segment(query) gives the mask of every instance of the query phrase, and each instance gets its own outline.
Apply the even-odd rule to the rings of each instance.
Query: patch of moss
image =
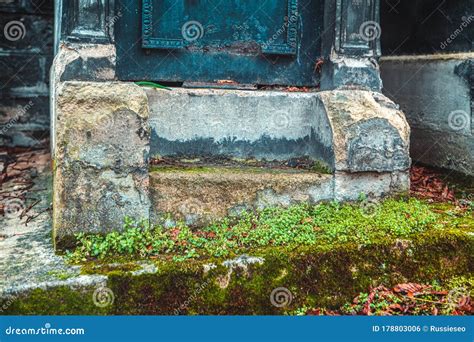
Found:
[[[309,170],[292,168],[268,168],[248,166],[240,166],[242,167],[230,166],[213,167],[207,166],[199,166],[189,165],[184,167],[164,166],[151,166],[149,170],[152,174],[153,172],[166,173],[174,173],[178,172],[195,173],[267,173],[273,174],[286,173],[293,173],[316,172],[328,174],[329,173],[325,167],[321,164],[315,164],[315,166]]]
[[[322,161],[314,161],[313,165],[310,169],[314,172],[325,174],[332,174],[332,168],[326,163]]]
[[[141,266],[135,262],[130,262],[126,260],[121,261],[114,258],[113,263],[103,262],[99,263],[95,262],[87,262],[81,265],[81,274],[88,275],[97,274],[101,274],[105,275],[114,272],[130,272],[140,270]]]
[[[93,295],[94,289],[72,289],[66,286],[61,286],[48,289],[35,289],[27,293],[22,295],[1,300],[0,303],[1,314],[12,315],[105,315],[109,313],[109,307],[101,308],[95,305],[93,301]]]
[[[221,169],[226,168],[234,171],[245,170],[253,168],[257,170],[268,172],[274,172],[279,170],[310,171],[331,174],[333,169],[327,163],[322,160],[317,160],[307,157],[293,158],[286,160],[270,160],[250,158],[245,158],[229,157],[221,155],[207,156],[201,156],[191,155],[185,156],[183,155],[179,157],[170,157],[156,156],[152,158],[151,162],[150,171],[160,171],[164,169],[179,171],[183,171],[202,170],[208,172],[220,171]]]
[[[208,167],[200,166],[179,167],[167,166],[150,166],[149,171],[150,172],[161,172],[165,173],[166,172],[173,173],[178,172],[199,173],[217,173],[223,171],[219,168]]]
[[[50,276],[52,276],[58,279],[59,280],[66,280],[74,276],[74,274],[69,272],[63,271],[59,271],[53,270],[46,273]]]
[[[107,285],[114,293],[115,301],[112,306],[102,309],[93,305],[91,291],[74,291],[62,287],[48,291],[36,290],[14,302],[7,313],[24,314],[235,314],[284,314],[305,306],[336,308],[372,287],[379,285],[391,286],[404,282],[430,282],[434,280],[444,283],[457,276],[467,276],[474,271],[474,240],[472,236],[458,229],[427,231],[405,239],[383,238],[367,244],[361,244],[352,242],[334,245],[284,247],[269,247],[256,250],[252,255],[261,257],[263,262],[240,267],[230,268],[223,266],[224,258],[212,258],[204,260],[190,260],[184,263],[160,260],[152,261],[156,266],[156,273],[135,275],[131,272],[137,265],[130,263],[120,267],[94,267],[94,263],[87,263],[88,273],[97,270],[108,277]],[[277,288],[286,288],[291,295],[291,301],[280,307],[273,305],[269,295]],[[213,267],[205,266],[214,263]]]

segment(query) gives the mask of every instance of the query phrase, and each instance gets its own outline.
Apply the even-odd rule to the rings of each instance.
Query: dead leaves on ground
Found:
[[[0,216],[4,216],[6,211],[16,210],[15,217],[23,218],[39,201],[34,199],[28,202],[27,197],[31,195],[34,184],[33,180],[37,175],[45,170],[50,162],[50,153],[45,149],[35,150],[16,148],[2,148],[0,151]],[[27,217],[26,222],[31,218]]]
[[[413,166],[410,173],[411,181],[411,194],[417,197],[430,200],[434,202],[457,202],[454,191],[448,187],[448,185],[441,178],[440,174],[425,167],[419,166]]]
[[[337,310],[329,310],[320,308],[312,309],[307,311],[307,315],[470,315],[474,314],[474,302],[472,296],[472,291],[461,288],[453,289],[449,291],[445,290],[436,289],[429,285],[414,283],[405,283],[397,285],[390,289],[384,286],[373,287],[368,293],[362,293],[354,299],[352,303],[344,306]]]
[[[418,166],[413,166],[411,170],[411,193],[418,197],[431,199],[435,201],[455,201],[454,192],[448,188],[448,187],[441,179],[438,174],[424,167]]]

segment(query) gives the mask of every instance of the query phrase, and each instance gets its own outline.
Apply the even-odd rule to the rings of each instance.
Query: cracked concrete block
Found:
[[[308,156],[316,160],[331,161],[331,148],[330,127],[320,108],[317,92],[253,91],[217,89],[196,89],[174,88],[170,91],[147,89],[150,104],[152,133],[151,152],[160,156],[191,155],[225,155],[240,158],[253,158],[271,160],[283,160],[304,156]]]
[[[66,243],[69,237],[78,232],[106,232],[121,229],[125,216],[148,219],[149,214],[148,185],[148,162],[150,130],[148,120],[148,104],[145,92],[135,84],[106,82],[102,83],[80,82],[65,82],[57,89],[55,128],[54,165],[54,211],[53,220],[55,241],[59,244]]]

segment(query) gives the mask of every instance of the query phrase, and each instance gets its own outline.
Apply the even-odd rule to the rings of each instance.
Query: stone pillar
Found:
[[[381,54],[380,42],[381,28],[379,22],[380,0],[335,0],[325,2],[325,21],[322,46],[324,60],[321,81],[322,97],[332,124],[334,137],[333,146],[336,154],[334,170],[334,197],[339,200],[355,199],[357,194],[373,192],[377,194],[407,192],[409,188],[409,169],[411,161],[408,153],[410,130],[404,115],[393,102],[380,94],[382,83],[377,59]]]
[[[321,89],[327,90],[345,87],[361,87],[379,91],[382,87],[378,64],[376,59],[380,54],[380,41],[381,29],[379,23],[379,0],[335,0],[325,2],[325,27],[323,35],[323,54],[325,59],[322,71]]]
[[[53,134],[55,139],[54,168],[53,220],[55,243],[61,247],[66,247],[69,239],[78,232],[89,232],[102,233],[120,229],[123,225],[124,218],[128,216],[138,220],[143,219],[148,220],[149,214],[148,183],[148,159],[150,138],[148,100],[144,90],[132,83],[102,82],[64,82],[57,88],[55,127]]]
[[[125,216],[148,220],[149,214],[148,185],[148,159],[150,138],[147,97],[144,90],[132,83],[115,82],[115,48],[113,44],[113,27],[120,14],[114,13],[114,0],[72,0],[59,2],[56,7],[57,37],[56,55],[51,72],[52,130],[51,137],[54,172],[53,222],[55,243],[58,248],[66,248],[76,233],[83,232],[97,233],[121,229]]]

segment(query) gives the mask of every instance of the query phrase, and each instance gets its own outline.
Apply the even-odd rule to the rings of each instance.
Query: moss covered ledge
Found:
[[[349,243],[330,246],[274,247],[254,251],[251,257],[242,257],[231,259],[213,258],[180,262],[161,260],[152,260],[112,264],[95,261],[83,265],[82,272],[107,275],[107,288],[112,291],[114,299],[107,307],[94,306],[93,297],[94,288],[76,290],[66,287],[58,287],[47,290],[36,289],[13,298],[8,304],[4,298],[0,306],[7,304],[3,314],[213,314],[283,314],[301,307],[338,307],[372,286],[382,284],[389,286],[402,282],[429,282],[436,280],[443,283],[455,276],[468,275],[473,272],[474,238],[472,233],[457,229],[427,231],[404,239],[384,239],[365,245]],[[275,306],[270,299],[271,292],[282,287],[289,290],[291,301],[283,306]]]

